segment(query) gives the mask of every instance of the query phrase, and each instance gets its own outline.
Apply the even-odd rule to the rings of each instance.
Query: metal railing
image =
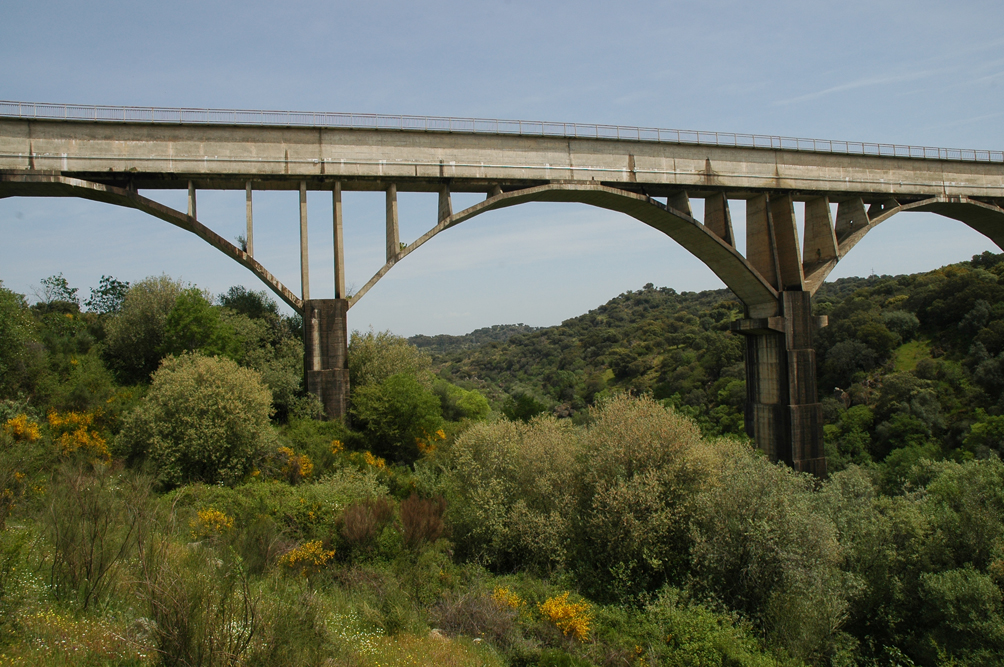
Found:
[[[399,115],[281,111],[78,105],[0,101],[0,117],[150,123],[326,127],[410,131],[585,138],[752,148],[940,160],[1004,163],[1004,151],[965,149],[812,139],[766,135],[557,122]]]

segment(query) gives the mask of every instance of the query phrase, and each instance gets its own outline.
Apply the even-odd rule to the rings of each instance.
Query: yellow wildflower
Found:
[[[37,440],[41,437],[38,424],[28,419],[27,414],[19,414],[5,422],[5,429],[9,431],[16,440],[22,441],[33,442]]]
[[[335,550],[325,550],[320,539],[306,542],[290,550],[280,558],[279,563],[293,570],[298,570],[300,574],[306,576],[310,570],[324,568],[335,554]]]
[[[234,519],[222,512],[211,508],[205,508],[197,512],[197,517],[189,522],[192,529],[192,535],[195,539],[212,537],[223,533],[233,528],[234,523]]]
[[[549,598],[538,607],[544,617],[551,622],[567,636],[571,635],[581,641],[588,639],[592,618],[591,607],[587,601],[573,603],[568,601],[569,593],[565,592],[561,595]]]
[[[492,597],[495,602],[500,606],[514,609],[518,609],[526,603],[519,595],[505,587],[496,587],[493,592]]]

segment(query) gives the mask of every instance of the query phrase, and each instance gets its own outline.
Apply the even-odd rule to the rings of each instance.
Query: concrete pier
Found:
[[[347,351],[347,321],[348,301],[344,299],[315,299],[305,301],[303,313],[305,388],[322,402],[326,419],[344,418],[348,411],[349,377]]]

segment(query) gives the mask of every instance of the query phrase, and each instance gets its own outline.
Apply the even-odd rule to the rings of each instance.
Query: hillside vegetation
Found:
[[[743,342],[727,330],[743,311],[727,292],[684,293],[647,286],[556,327],[498,326],[464,337],[426,337],[419,348],[389,333],[354,333],[350,345],[351,425],[316,421],[319,406],[302,388],[301,326],[264,294],[237,287],[218,297],[160,275],[131,285],[106,277],[84,302],[60,275],[43,280],[36,305],[0,286],[0,665],[429,665],[600,666],[991,665],[1004,660],[1004,404],[1004,305],[997,291],[1002,257],[988,254],[929,274],[836,281],[818,294],[815,307],[832,318],[817,340],[832,475],[822,482],[765,460],[742,435]]]

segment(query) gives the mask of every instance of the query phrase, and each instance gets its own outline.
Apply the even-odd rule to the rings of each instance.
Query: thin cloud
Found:
[[[867,77],[835,86],[826,89],[784,100],[775,101],[773,106],[779,106],[799,103],[813,100],[837,93],[863,88],[902,82],[913,81],[930,77],[950,71],[953,68],[939,68],[895,75]]]

